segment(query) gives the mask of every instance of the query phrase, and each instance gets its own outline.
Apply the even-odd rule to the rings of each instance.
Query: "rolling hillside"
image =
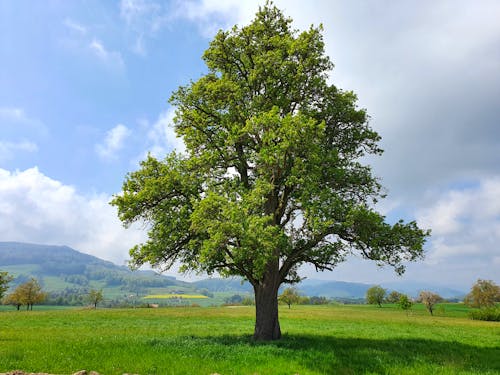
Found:
[[[150,271],[132,271],[124,266],[120,266],[93,256],[79,252],[67,246],[57,246],[41,245],[12,242],[0,242],[0,270],[8,271],[16,277],[13,286],[35,277],[40,280],[45,290],[51,292],[80,292],[93,288],[102,288],[109,298],[124,298],[133,294],[137,296],[149,294],[172,293],[176,292],[187,293],[209,292],[227,296],[234,294],[251,294],[253,290],[250,284],[239,278],[231,278],[227,279],[213,278],[192,282],[185,282]],[[371,285],[360,283],[306,279],[296,286],[301,294],[309,296],[323,296],[328,298],[357,299],[364,298],[366,291]],[[389,290],[395,290],[414,296],[421,290],[431,290],[447,298],[461,298],[466,292],[447,287],[404,281],[398,281],[381,285]]]
[[[15,277],[12,288],[32,277],[37,278],[47,292],[69,293],[80,293],[91,288],[102,288],[109,297],[118,297],[122,295],[139,294],[147,293],[156,288],[168,288],[172,290],[190,290],[194,288],[189,284],[166,276],[160,275],[152,271],[132,271],[124,266],[118,266],[112,263],[90,255],[81,253],[66,246],[39,245],[14,242],[0,242],[0,269],[11,273]]]

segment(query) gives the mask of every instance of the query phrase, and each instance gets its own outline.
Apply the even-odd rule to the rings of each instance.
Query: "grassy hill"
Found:
[[[15,278],[12,287],[16,286],[32,277],[37,278],[45,291],[49,292],[55,300],[70,295],[84,295],[90,288],[103,289],[105,296],[108,300],[117,300],[130,298],[131,295],[139,296],[151,293],[187,292],[194,291],[194,286],[171,277],[160,275],[152,271],[132,271],[126,267],[117,265],[90,255],[81,253],[66,246],[56,246],[31,244],[11,242],[0,242],[0,268],[12,274]]]

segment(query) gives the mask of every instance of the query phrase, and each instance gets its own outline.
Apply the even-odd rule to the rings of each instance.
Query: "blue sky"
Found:
[[[170,126],[174,109],[166,102],[174,89],[200,77],[206,70],[200,57],[217,30],[250,22],[261,1],[157,1],[135,0],[111,1],[31,1],[5,0],[0,5],[0,240],[64,244],[123,265],[130,247],[146,237],[140,227],[123,230],[108,199],[119,191],[126,172],[136,169],[139,161],[149,152],[160,157],[182,144]],[[467,288],[478,278],[500,280],[500,71],[500,4],[496,1],[444,1],[428,2],[372,1],[275,1],[300,29],[323,23],[326,49],[335,65],[330,79],[340,88],[354,90],[371,117],[371,125],[382,135],[383,156],[369,161],[390,195],[379,207],[390,219],[417,219],[421,226],[433,229],[425,262],[409,265],[405,278]],[[316,274],[306,267],[302,272],[310,277],[375,283],[397,279],[390,269],[378,269],[375,265],[353,259],[332,272]]]

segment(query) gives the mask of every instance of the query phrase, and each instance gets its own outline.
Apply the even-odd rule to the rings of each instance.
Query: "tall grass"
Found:
[[[269,343],[254,342],[251,337],[254,321],[254,307],[222,308],[192,308],[80,310],[0,312],[0,372],[17,369],[33,372],[44,371],[59,374],[69,374],[81,369],[94,370],[107,375],[127,373],[150,374],[422,374],[500,374],[500,325],[493,322],[473,321],[465,317],[432,317],[423,311],[416,310],[410,315],[391,307],[378,308],[369,306],[293,306],[280,310],[283,340]]]

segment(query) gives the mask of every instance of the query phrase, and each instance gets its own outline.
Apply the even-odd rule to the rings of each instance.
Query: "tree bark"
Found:
[[[256,318],[254,334],[254,339],[266,341],[281,339],[281,333],[278,316],[278,298],[277,300],[279,283],[275,282],[264,283],[266,282],[254,286],[256,309]]]

